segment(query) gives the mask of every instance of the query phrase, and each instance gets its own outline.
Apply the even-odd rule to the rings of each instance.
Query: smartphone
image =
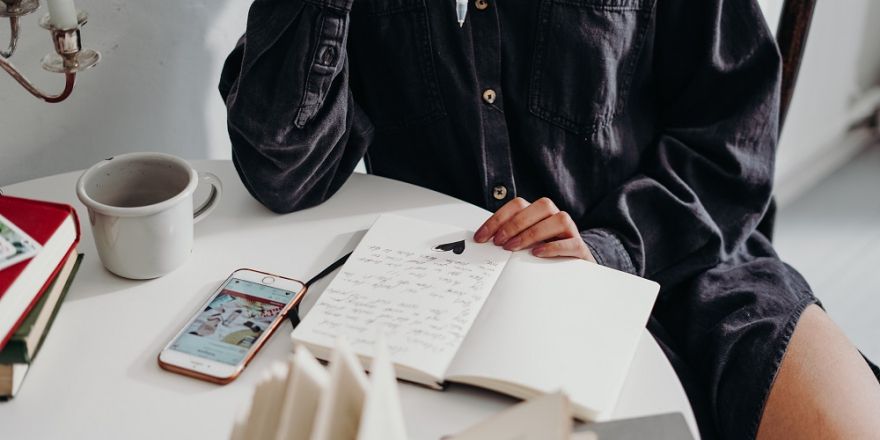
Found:
[[[241,269],[232,273],[188,322],[172,339],[158,355],[158,364],[165,370],[220,384],[226,384],[235,379],[284,320],[287,313],[300,302],[307,289],[301,281],[249,269]]]

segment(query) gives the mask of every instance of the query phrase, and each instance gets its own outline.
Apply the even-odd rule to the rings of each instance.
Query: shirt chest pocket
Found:
[[[348,44],[351,70],[351,87],[355,99],[365,111],[378,130],[393,130],[426,123],[445,115],[434,62],[425,0],[358,0],[353,3]]]
[[[529,108],[533,114],[555,125],[582,135],[590,135],[611,122],[623,106],[629,90],[630,82],[640,54],[650,22],[655,0],[541,0],[529,94]]]

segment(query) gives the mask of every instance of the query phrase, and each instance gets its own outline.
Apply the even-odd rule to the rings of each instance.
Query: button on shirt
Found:
[[[494,187],[492,193],[493,197],[497,200],[502,201],[500,200],[505,200],[507,197],[508,192],[506,187],[502,185],[497,185],[499,186]]]
[[[486,89],[483,93],[482,96],[484,101],[488,104],[492,104],[494,103],[496,98],[496,94],[494,90],[490,89]]]

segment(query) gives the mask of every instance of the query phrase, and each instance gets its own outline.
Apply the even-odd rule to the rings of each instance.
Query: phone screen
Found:
[[[287,304],[295,298],[297,293],[245,280],[231,278],[220,289],[204,310],[203,309],[169,347],[173,350],[231,365],[236,365],[244,359],[251,347],[270,326]]]

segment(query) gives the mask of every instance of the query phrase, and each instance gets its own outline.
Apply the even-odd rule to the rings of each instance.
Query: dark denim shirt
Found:
[[[220,89],[226,101],[235,166],[252,195],[275,212],[288,212],[320,204],[340,188],[363,156],[371,173],[428,187],[493,211],[517,195],[530,201],[546,195],[571,215],[599,263],[659,281],[666,290],[730,258],[754,232],[770,201],[776,139],[780,64],[777,48],[755,0],[490,0],[471,2],[464,28],[458,28],[453,0],[256,0],[249,13],[247,30],[224,67]]]

